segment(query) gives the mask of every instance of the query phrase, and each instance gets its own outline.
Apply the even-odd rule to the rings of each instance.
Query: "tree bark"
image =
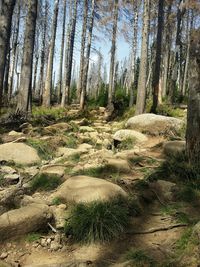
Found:
[[[60,58],[59,75],[58,93],[58,103],[62,102],[61,101],[62,86],[63,80],[63,63],[64,49],[65,33],[66,16],[66,0],[64,0],[64,8],[63,6],[64,10],[63,18],[62,33],[61,49]]]
[[[28,12],[26,20],[25,33],[24,41],[23,54],[22,65],[21,74],[20,89],[18,95],[18,100],[17,107],[16,111],[19,112],[27,113],[30,106],[29,103],[31,95],[32,73],[33,58],[35,35],[36,24],[37,14],[37,9],[38,1],[36,0],[29,0],[28,5]]]
[[[12,22],[12,17],[15,4],[16,1],[14,0],[5,0],[1,2],[0,17],[0,52],[1,50],[0,57],[0,109],[2,105],[3,90],[4,74],[5,74],[6,60],[7,54],[10,47],[9,43],[10,41],[11,30]]]
[[[77,18],[77,10],[78,0],[75,0],[73,8],[73,13],[71,25],[69,26],[70,32],[68,42],[68,47],[66,56],[66,60],[67,60],[65,68],[66,68],[65,73],[66,71],[66,79],[64,82],[64,88],[62,96],[61,106],[64,107],[66,103],[67,105],[69,104],[70,88],[71,80],[72,68],[73,58],[74,46],[75,34]]]
[[[82,30],[81,45],[81,49],[80,64],[79,77],[77,90],[77,94],[78,102],[80,99],[82,88],[83,83],[84,67],[85,46],[86,42],[87,24],[88,10],[88,0],[85,0],[84,3],[84,14]]]
[[[163,21],[164,23],[164,2],[163,0],[159,0],[158,7],[158,19],[157,34],[156,49],[156,53],[155,66],[153,74],[153,79],[152,83],[153,91],[153,106],[152,104],[151,112],[156,113],[157,111],[158,102],[159,96],[159,87],[160,77],[161,61],[162,43]]]
[[[59,4],[59,0],[55,0],[54,10],[54,14],[52,23],[51,38],[49,51],[48,58],[47,68],[47,72],[44,90],[43,99],[43,105],[46,107],[50,107],[51,103],[52,84],[53,72],[53,62],[54,56],[55,44],[57,25],[57,21]]]
[[[90,19],[88,33],[88,39],[86,55],[84,67],[83,80],[82,88],[81,93],[80,105],[80,109],[83,110],[85,106],[86,91],[87,85],[88,71],[89,67],[90,53],[92,40],[92,36],[94,21],[95,2],[95,0],[92,0],[91,14]]]
[[[136,115],[144,113],[145,109],[146,95],[146,89],[147,69],[147,64],[148,42],[149,14],[149,0],[145,0],[144,2],[143,13],[143,22],[142,39],[141,56],[140,65],[139,76],[137,93],[136,110]]]
[[[108,106],[113,104],[114,90],[114,75],[115,63],[116,45],[117,30],[118,18],[118,11],[119,5],[118,0],[115,0],[114,3],[113,23],[112,36],[111,56],[110,63],[109,81],[108,98]]]
[[[200,29],[193,32],[191,39],[190,58],[189,81],[189,96],[188,107],[187,124],[186,141],[187,153],[190,163],[196,168],[200,171],[200,113]]]

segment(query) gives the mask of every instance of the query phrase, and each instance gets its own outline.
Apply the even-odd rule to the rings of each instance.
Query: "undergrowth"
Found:
[[[127,252],[125,257],[127,261],[128,260],[131,261],[133,265],[131,266],[140,267],[145,267],[143,266],[153,267],[157,264],[156,263],[145,251],[142,250],[132,249]]]

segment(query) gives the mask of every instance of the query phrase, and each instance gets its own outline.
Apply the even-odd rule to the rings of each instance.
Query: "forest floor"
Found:
[[[177,179],[170,180],[166,172],[166,179],[162,176],[155,181],[150,182],[150,186],[146,188],[143,183],[151,173],[158,169],[161,164],[166,160],[163,150],[163,144],[170,138],[162,136],[148,136],[148,141],[135,144],[127,143],[119,148],[113,148],[113,134],[119,129],[124,127],[124,121],[105,122],[102,111],[92,111],[89,119],[77,117],[78,112],[76,107],[70,110],[71,120],[66,122],[62,120],[48,122],[50,116],[42,121],[42,115],[38,115],[38,122],[27,127],[22,134],[10,134],[6,132],[2,133],[1,138],[3,143],[14,142],[24,142],[35,147],[43,158],[42,163],[30,167],[26,167],[19,164],[11,165],[22,178],[22,183],[24,184],[44,169],[49,170],[46,172],[59,174],[66,181],[71,174],[84,175],[106,179],[110,182],[117,184],[132,196],[136,197],[140,200],[141,212],[131,218],[130,225],[126,233],[122,235],[116,240],[110,242],[87,245],[72,242],[69,238],[61,242],[60,246],[54,250],[48,243],[61,233],[62,237],[62,231],[53,232],[50,228],[46,231],[28,234],[18,238],[13,237],[0,243],[0,266],[24,266],[37,267],[41,266],[58,267],[95,266],[99,267],[158,266],[191,266],[195,267],[200,266],[200,247],[194,235],[194,226],[200,219],[199,200],[194,203],[193,198],[186,195],[185,199],[177,198],[178,192],[182,190],[182,183]],[[31,196],[47,203],[55,190],[48,191],[36,190]],[[62,122],[73,128],[66,134],[62,128]],[[61,150],[62,154],[54,151],[61,147],[67,148],[69,150]],[[60,203],[56,205],[50,205],[52,209],[57,208]],[[2,185],[1,190],[5,190],[6,185]],[[105,167],[105,172],[102,166],[102,162]]]

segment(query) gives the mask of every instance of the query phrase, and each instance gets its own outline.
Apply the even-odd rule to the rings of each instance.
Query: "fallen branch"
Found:
[[[188,226],[188,224],[180,223],[178,224],[171,225],[167,227],[153,228],[151,228],[147,230],[139,231],[127,231],[126,234],[148,234],[157,232],[161,231],[165,231],[180,227],[184,227]]]
[[[48,225],[54,233],[57,233],[57,231],[49,222]]]

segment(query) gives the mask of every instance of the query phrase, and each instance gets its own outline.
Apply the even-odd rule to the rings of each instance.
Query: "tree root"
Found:
[[[171,225],[167,227],[153,228],[151,228],[147,230],[139,231],[127,231],[126,234],[149,234],[161,231],[165,231],[180,227],[185,227],[189,225],[184,223],[181,223],[177,224]]]

